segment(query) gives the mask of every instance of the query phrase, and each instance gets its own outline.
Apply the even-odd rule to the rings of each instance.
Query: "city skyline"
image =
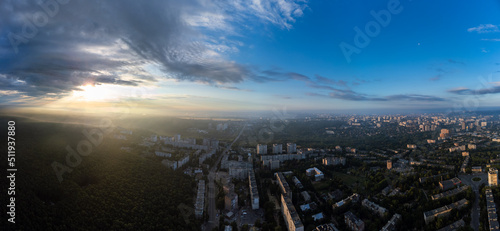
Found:
[[[229,112],[270,111],[274,108],[285,108],[290,111],[385,112],[409,112],[447,110],[473,110],[498,107],[500,88],[500,24],[498,15],[499,3],[494,1],[456,4],[406,0],[350,3],[307,1],[233,1],[229,2],[177,1],[87,3],[75,0],[61,3],[53,1],[38,5],[18,3],[5,4],[0,8],[2,32],[0,41],[2,60],[0,66],[1,96],[0,107],[52,111],[99,112],[106,113],[115,112],[125,105],[135,114],[177,114],[203,112]]]

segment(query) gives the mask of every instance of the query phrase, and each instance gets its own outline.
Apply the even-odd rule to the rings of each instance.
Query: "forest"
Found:
[[[86,139],[81,131],[94,129],[89,125],[62,123],[39,122],[24,118],[1,117],[0,122],[2,130],[7,131],[7,121],[12,120],[16,121],[16,161],[17,165],[16,192],[16,230],[199,230],[200,223],[194,219],[193,206],[195,181],[180,172],[176,172],[164,166],[159,162],[139,154],[141,147],[135,147],[131,153],[120,149],[120,147],[130,145],[130,141],[114,139],[112,135],[115,131],[103,137],[103,141],[92,149],[90,154],[82,157],[81,163],[72,167],[72,172],[65,172],[63,181],[59,182],[51,165],[55,162],[66,163],[67,145],[75,149],[79,142]],[[1,155],[2,168],[7,169],[6,155]],[[2,177],[0,181],[2,185],[7,185],[6,177]],[[2,227],[15,227],[6,225],[6,219],[2,219]],[[2,196],[2,204],[7,204],[7,198]],[[6,207],[2,206],[5,210],[1,213],[6,214]]]

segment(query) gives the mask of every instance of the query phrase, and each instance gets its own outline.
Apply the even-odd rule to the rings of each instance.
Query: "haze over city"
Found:
[[[469,2],[435,2],[405,1],[352,2],[334,1],[209,1],[87,2],[74,1],[44,8],[40,5],[17,2],[2,4],[0,73],[2,106],[17,108],[111,112],[118,105],[134,103],[134,113],[158,114],[167,113],[172,114],[201,111],[212,112],[269,111],[274,107],[285,107],[289,110],[388,112],[399,112],[453,108],[463,110],[498,106],[500,33],[498,11],[500,7],[498,1],[484,1],[480,4]]]

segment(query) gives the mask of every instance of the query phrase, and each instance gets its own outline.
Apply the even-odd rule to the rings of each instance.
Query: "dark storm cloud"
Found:
[[[107,83],[120,85],[135,86],[149,82],[154,83],[158,80],[142,70],[144,64],[157,64],[170,78],[205,83],[233,83],[240,82],[253,74],[250,69],[242,65],[220,59],[210,59],[202,56],[208,51],[207,46],[197,40],[202,36],[184,23],[181,14],[189,10],[189,14],[197,14],[197,2],[167,0],[135,1],[131,0],[119,1],[67,0],[65,5],[53,0],[48,0],[39,5],[37,1],[7,1],[0,5],[0,26],[3,30],[0,35],[0,75],[4,75],[0,81],[3,89],[17,89],[33,96],[49,93],[64,93],[75,89],[84,84],[92,84]],[[123,79],[124,74],[133,75],[135,80]],[[43,4],[49,1],[52,5]]]

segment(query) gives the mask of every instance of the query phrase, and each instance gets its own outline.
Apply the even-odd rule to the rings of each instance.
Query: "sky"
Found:
[[[268,111],[279,108],[291,111],[318,112],[394,111],[403,112],[433,109],[474,110],[479,108],[500,106],[500,2],[491,0],[477,2],[463,1],[387,0],[382,1],[272,0],[186,0],[116,1],[78,0],[46,0],[21,1],[7,0],[0,3],[0,107],[5,108],[18,108],[54,111],[115,112],[124,109],[141,114],[195,114],[201,112],[235,112]]]

